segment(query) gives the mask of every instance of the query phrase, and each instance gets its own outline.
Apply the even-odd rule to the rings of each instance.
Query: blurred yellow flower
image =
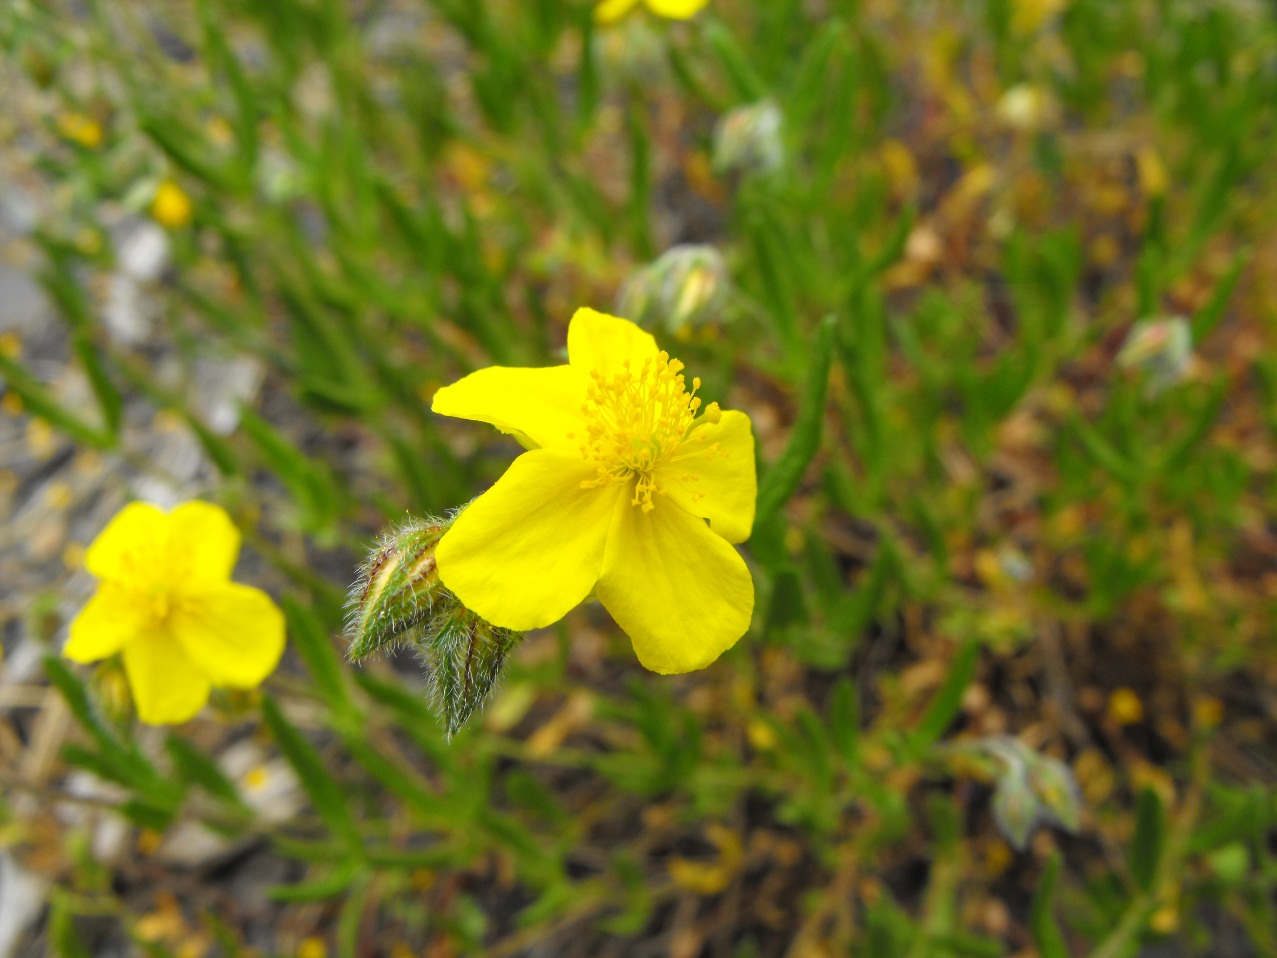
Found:
[[[173,181],[165,180],[159,186],[152,201],[151,210],[154,219],[162,225],[174,229],[182,228],[191,222],[193,209],[192,202],[185,192]]]
[[[709,0],[604,0],[596,6],[595,17],[599,23],[611,23],[620,19],[642,4],[655,14],[672,19],[690,19],[708,4]]]
[[[467,607],[494,625],[521,631],[551,625],[593,592],[629,636],[641,664],[659,673],[687,672],[708,666],[748,630],[755,595],[749,571],[732,545],[750,537],[756,496],[754,445],[749,417],[711,404],[702,411],[697,378],[688,390],[681,363],[658,350],[654,337],[627,320],[581,308],[568,329],[568,365],[536,369],[491,367],[436,392],[432,408],[440,414],[486,422],[518,437],[528,449],[495,485],[462,511],[437,547],[436,562],[442,581]]]
[[[57,125],[59,132],[66,138],[88,149],[95,149],[100,146],[104,138],[103,129],[97,121],[87,115],[78,113],[65,113],[58,116]]]
[[[96,593],[72,622],[63,654],[74,661],[88,663],[120,653],[140,719],[153,724],[175,724],[193,717],[207,701],[212,686],[251,688],[260,684],[276,667],[285,645],[284,618],[279,609],[263,591],[229,581],[240,546],[240,535],[224,509],[199,501],[185,503],[166,513],[151,505],[133,502],[114,517],[85,553],[85,567],[100,580]]]

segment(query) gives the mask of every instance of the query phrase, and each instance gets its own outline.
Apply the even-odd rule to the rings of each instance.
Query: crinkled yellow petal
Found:
[[[436,562],[442,582],[471,610],[494,625],[519,630],[544,627],[560,619],[587,596],[597,581],[603,560],[604,545],[617,500],[629,490],[622,482],[586,489],[581,484],[597,476],[597,467],[571,455],[542,449],[523,453],[491,488],[462,511],[437,545]]]
[[[201,501],[191,501],[176,506],[168,516],[168,534],[171,563],[168,580],[175,588],[184,589],[224,583],[230,579],[240,551],[241,536],[227,512],[219,506]]]
[[[622,18],[637,6],[642,0],[604,0],[595,8],[595,17],[597,22],[606,24],[614,22]]]
[[[209,680],[187,655],[181,643],[165,631],[147,631],[126,644],[123,651],[124,666],[139,718],[150,724],[178,724],[194,716],[207,701],[211,687]]]
[[[251,688],[260,684],[277,666],[285,647],[285,621],[281,611],[267,594],[256,588],[234,583],[227,583],[196,593],[184,593],[174,602],[169,621],[169,628],[191,660],[213,685]]]
[[[694,16],[708,4],[709,0],[646,0],[648,8],[653,12],[661,16],[676,19],[689,19]]]
[[[722,413],[719,423],[699,425],[678,449],[671,461],[662,465],[657,481],[670,500],[692,514],[709,520],[711,529],[730,543],[744,542],[751,535],[757,495],[756,465],[751,424],[747,414],[730,409]]]
[[[654,337],[632,322],[587,308],[581,308],[576,311],[569,324],[567,341],[570,365],[587,373],[597,370],[606,374],[620,370],[627,359],[637,371],[645,360],[656,356],[659,352]]]
[[[661,674],[681,673],[707,667],[747,631],[752,617],[754,591],[751,576],[740,555],[724,539],[710,531],[703,519],[692,515],[667,500],[661,500],[648,514],[624,501],[618,506],[608,539],[603,569],[596,590],[598,598],[629,637],[642,665]]]
[[[85,566],[90,573],[98,578],[123,582],[139,587],[163,580],[163,573],[167,565],[168,517],[163,511],[148,503],[134,502],[127,505],[114,516],[85,552]]]
[[[68,638],[63,648],[63,655],[75,662],[88,663],[108,657],[120,651],[127,642],[142,631],[149,622],[145,598],[112,582],[101,583],[96,593],[82,609],[69,626]]]
[[[525,436],[536,446],[547,448],[576,447],[580,440],[567,438],[570,433],[580,433],[584,424],[581,408],[585,401],[588,381],[579,369],[566,365],[546,368],[492,367],[480,370],[436,391],[432,404],[433,411],[443,415],[489,423],[506,433]]]

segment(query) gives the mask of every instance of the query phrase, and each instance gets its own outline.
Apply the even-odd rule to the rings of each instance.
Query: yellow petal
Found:
[[[108,657],[118,652],[147,625],[149,619],[146,609],[132,591],[105,581],[69,626],[68,638],[63,648],[63,655],[75,662],[88,663]]]
[[[152,505],[138,502],[128,504],[113,518],[86,551],[85,562],[88,571],[99,578],[118,582],[143,591],[151,584],[170,584],[178,586],[224,582],[229,578],[239,552],[240,538],[238,531],[224,510],[213,504],[195,501],[179,505],[169,514]]]
[[[580,308],[574,315],[569,325],[567,341],[570,362],[573,367],[586,372],[596,370],[607,372],[619,370],[627,359],[637,369],[646,359],[656,356],[659,352],[654,338],[632,322],[587,308]]]
[[[200,501],[190,501],[177,506],[168,516],[169,524],[168,530],[171,555],[170,582],[182,589],[228,582],[236,563],[240,547],[240,533],[224,509],[216,505]]]
[[[537,446],[551,448],[575,448],[579,441],[567,438],[572,433],[579,433],[583,428],[582,406],[586,397],[587,381],[580,371],[567,365],[544,368],[492,367],[480,370],[436,391],[432,404],[433,411],[443,415],[490,423],[504,432],[525,436]]]
[[[595,18],[597,22],[606,24],[615,22],[623,17],[639,4],[640,0],[604,0],[595,9]]]
[[[498,482],[461,512],[436,549],[436,562],[442,582],[471,610],[494,625],[519,630],[544,627],[558,620],[588,595],[598,578],[603,559],[604,546],[616,501],[629,490],[622,482],[586,489],[581,484],[596,477],[598,468],[577,457],[542,449],[520,455]]]
[[[286,646],[284,615],[267,594],[253,587],[228,582],[199,593],[184,593],[174,604],[170,619],[170,629],[194,664],[213,685],[249,688],[257,686],[275,669]]]
[[[719,423],[699,425],[679,448],[672,460],[662,468],[658,483],[666,492],[669,500],[696,516],[708,519],[713,531],[731,543],[742,542],[749,538],[752,529],[757,494],[756,465],[751,424],[747,414],[729,409],[722,413]]]
[[[608,539],[602,574],[597,586],[598,598],[629,637],[640,661],[647,669],[664,674],[688,672],[708,666],[747,631],[752,617],[754,590],[749,572],[737,551],[707,527],[703,519],[693,516],[667,500],[661,500],[649,513],[625,503],[618,507]]]
[[[207,701],[210,690],[210,682],[188,657],[181,644],[171,635],[163,631],[149,631],[135,638],[124,647],[123,658],[126,673],[140,720],[152,724],[178,724],[194,716]]]
[[[648,8],[653,12],[664,17],[676,19],[690,19],[708,4],[709,0],[646,0]]]
[[[85,566],[90,573],[98,578],[126,582],[140,587],[157,580],[154,578],[167,562],[167,533],[168,517],[163,511],[147,503],[135,502],[127,505],[110,521],[85,552]]]

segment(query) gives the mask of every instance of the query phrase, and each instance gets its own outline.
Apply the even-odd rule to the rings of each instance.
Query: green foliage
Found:
[[[80,449],[141,468],[153,413],[166,410],[212,466],[210,483],[244,529],[254,575],[283,596],[293,651],[263,698],[224,696],[212,726],[248,733],[294,771],[309,811],[277,822],[217,760],[222,740],[175,730],[158,746],[101,701],[92,681],[53,657],[45,665],[78,730],[63,759],[123,790],[117,807],[136,826],[161,831],[197,819],[225,837],[260,838],[305,874],[269,893],[288,916],[322,914],[342,956],[405,942],[418,953],[597,953],[959,955],[1125,956],[1159,934],[1205,942],[1225,923],[1260,955],[1277,955],[1277,803],[1270,769],[1271,699],[1277,401],[1271,239],[1277,219],[1277,25],[1271,5],[1112,2],[932,4],[717,0],[686,24],[638,13],[614,28],[595,23],[585,0],[56,2],[0,8],[7,139],[37,146],[25,176],[57,185],[22,251],[60,319],[57,361],[0,343],[5,409],[41,420]],[[759,594],[752,633],[704,673],[681,679],[643,674],[616,628],[589,608],[526,638],[488,627],[455,605],[427,562],[443,524],[404,517],[448,514],[490,485],[516,451],[503,437],[429,413],[431,391],[478,367],[560,362],[567,318],[578,305],[608,308],[626,281],[678,243],[707,243],[725,266],[722,297],[679,334],[651,318],[657,337],[704,381],[703,397],[752,415],[759,453],[758,523],[745,549]],[[112,229],[153,217],[149,200],[164,179],[191,197],[192,222],[167,227],[169,269],[143,285],[158,317],[150,340],[131,343],[105,323],[101,289],[123,269]],[[46,928],[54,953],[89,954],[83,915],[132,912],[77,864],[61,873]],[[1192,358],[1157,390],[1115,358],[1136,321],[1175,315],[1191,328]],[[194,371],[207,358],[248,362],[265,384],[226,424],[200,397]],[[340,596],[374,534],[400,523],[364,566],[344,631]],[[1010,734],[1025,751],[1011,776],[983,744]],[[1118,721],[1108,695],[1129,685],[1145,714]],[[68,114],[99,124],[97,146],[65,134]],[[714,129],[732,110],[741,123],[725,160]],[[402,645],[425,665],[395,662]]]

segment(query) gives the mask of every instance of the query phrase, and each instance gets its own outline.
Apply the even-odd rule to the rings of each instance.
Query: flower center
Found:
[[[716,423],[722,418],[717,402],[700,411],[702,400],[696,396],[702,381],[695,377],[689,392],[683,373],[683,363],[664,352],[645,360],[637,371],[627,359],[620,371],[608,376],[594,369],[582,411],[588,421],[584,438],[571,433],[569,438],[579,438],[582,457],[598,463],[598,477],[582,482],[582,488],[594,488],[610,483],[636,479],[632,504],[649,513],[654,507],[653,496],[666,493],[657,478],[657,466],[672,461],[680,444],[702,423]]]
[[[171,603],[169,594],[167,589],[157,588],[149,594],[149,611],[153,624],[158,627],[164,625],[171,610]]]

